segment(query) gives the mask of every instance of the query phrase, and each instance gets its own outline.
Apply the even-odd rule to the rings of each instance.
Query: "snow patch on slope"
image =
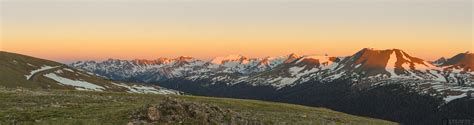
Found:
[[[62,69],[70,72],[75,72],[71,69],[67,68],[64,68]]]
[[[26,64],[33,67],[35,66],[29,63]]]
[[[389,72],[391,77],[397,77],[397,74],[395,72],[395,67],[397,60],[397,58],[395,52],[392,52],[388,61],[385,69]]]
[[[299,72],[305,68],[303,67],[291,67],[290,69],[289,67],[289,72],[293,75],[297,74]]]
[[[467,96],[466,93],[463,93],[463,94],[452,96],[448,96],[444,98],[445,102],[449,102],[456,99],[466,97]]]
[[[132,87],[136,90],[134,91],[138,91],[140,93],[146,93],[161,94],[172,94],[173,92],[165,90],[161,91],[153,87],[147,86],[143,86],[133,85]]]
[[[296,84],[294,83],[303,77],[303,76],[319,71],[319,69],[317,68],[313,68],[310,70],[305,70],[303,73],[302,70],[306,67],[293,67],[289,69],[289,73],[292,75],[289,77],[283,77],[281,76],[277,78],[273,79],[267,82],[271,83],[270,84],[278,89],[280,89],[287,86],[294,85]]]
[[[165,89],[164,88],[160,88],[158,89],[154,87],[145,86],[135,85],[129,85],[121,83],[117,83],[111,82],[113,84],[117,86],[123,87],[128,89],[129,91],[126,92],[131,93],[141,93],[145,94],[149,93],[156,94],[179,94],[179,92]]]
[[[60,66],[55,66],[55,67],[44,65],[46,66],[43,66],[39,69],[38,69],[31,71],[29,75],[25,75],[26,79],[28,80],[35,74],[39,72],[55,68],[56,68]]]
[[[80,81],[72,80],[67,78],[61,77],[53,73],[48,73],[50,74],[45,74],[44,76],[54,80],[60,83],[60,84],[74,86],[76,90],[87,90],[100,91],[104,91],[102,90],[106,89],[101,86],[95,85],[95,84],[84,81]]]

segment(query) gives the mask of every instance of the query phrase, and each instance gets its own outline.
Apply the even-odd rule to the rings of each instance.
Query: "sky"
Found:
[[[349,56],[364,48],[389,49],[396,48],[401,49],[413,56],[428,60],[434,60],[441,57],[451,57],[458,53],[469,51],[474,52],[473,39],[473,25],[472,0],[0,0],[0,50],[19,53],[66,63],[79,60],[104,60],[109,58],[128,59],[154,59],[161,57],[191,56],[200,59],[207,60],[217,56],[239,54],[249,57],[262,57],[286,55],[292,53],[296,53],[300,55],[314,55]]]

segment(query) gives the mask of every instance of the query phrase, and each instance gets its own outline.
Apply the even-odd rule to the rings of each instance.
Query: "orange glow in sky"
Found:
[[[218,2],[214,1],[188,2],[151,2],[147,1],[129,2],[98,2],[78,0],[74,2],[45,1],[33,2],[24,1],[18,2],[6,0],[2,4],[0,50],[14,52],[64,62],[69,62],[77,60],[103,60],[108,58],[131,59],[141,58],[146,59],[155,59],[159,57],[175,57],[184,55],[206,60],[216,56],[223,56],[233,54],[239,54],[251,57],[260,57],[286,55],[293,52],[302,55],[316,54],[320,55],[327,54],[335,56],[348,56],[363,48],[368,47],[382,49],[399,48],[414,56],[429,60],[433,60],[442,56],[447,57],[467,51],[473,51],[472,30],[472,8],[470,0],[459,0],[431,2],[411,2],[407,1],[397,2],[373,2],[369,0],[364,2],[328,2],[328,0],[319,0],[319,2],[273,2],[269,1],[257,2]]]

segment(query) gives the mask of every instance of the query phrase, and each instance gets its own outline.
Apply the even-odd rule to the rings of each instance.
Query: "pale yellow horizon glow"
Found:
[[[250,2],[135,2],[33,2],[2,2],[1,37],[0,50],[14,52],[64,62],[69,62],[79,60],[104,60],[109,58],[128,59],[155,59],[161,57],[193,56],[199,59],[208,60],[214,57],[235,54],[239,54],[250,57],[280,56],[295,53],[302,55],[319,55],[328,54],[332,56],[349,56],[363,48],[389,49],[394,48],[402,49],[413,56],[428,60],[432,60],[442,57],[450,57],[462,52],[473,51],[472,30],[472,6],[465,4],[471,4],[470,0],[459,0],[455,2],[378,2],[273,2],[254,3]]]

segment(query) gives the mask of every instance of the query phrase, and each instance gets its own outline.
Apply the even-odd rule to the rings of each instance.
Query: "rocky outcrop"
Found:
[[[221,123],[229,124],[233,124],[242,123],[244,120],[239,113],[229,109],[224,109],[214,105],[197,103],[193,102],[189,102],[169,97],[166,97],[163,102],[157,105],[149,105],[137,111],[131,116],[134,121],[130,123],[192,123],[215,124],[223,124]]]

